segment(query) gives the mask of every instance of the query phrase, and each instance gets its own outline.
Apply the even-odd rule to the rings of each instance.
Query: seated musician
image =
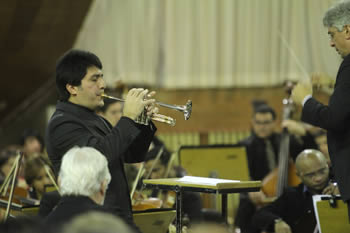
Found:
[[[73,217],[91,210],[104,211],[103,205],[107,188],[111,178],[106,158],[101,153],[95,149],[90,147],[74,147],[65,154],[63,158],[59,174],[59,189],[62,196],[61,199],[54,210],[49,214],[45,220],[45,222],[49,227],[58,226],[72,219]]]
[[[31,156],[39,153],[43,153],[45,145],[44,146],[44,141],[42,137],[38,131],[34,129],[25,129],[22,133],[20,140],[20,144],[22,145],[25,158],[26,159],[32,158],[31,157]]]
[[[24,171],[25,179],[27,183],[29,186],[29,196],[34,199],[41,200],[42,197],[45,191],[45,186],[48,185],[52,185],[55,181],[50,179],[54,179],[54,176],[49,164],[50,164],[48,160],[44,155],[40,154],[34,156],[25,162]]]
[[[0,184],[2,184],[5,179],[9,174],[14,163],[17,155],[17,151],[21,148],[20,147],[15,145],[12,145],[8,146],[4,149],[0,151]],[[17,182],[16,186],[25,189],[29,188],[24,178],[20,173],[17,178]]]
[[[338,195],[339,193],[337,186],[329,181],[329,170],[326,158],[320,151],[312,149],[307,149],[299,154],[296,160],[296,164],[297,174],[303,182],[299,186],[287,189],[278,199],[257,211],[253,218],[253,224],[259,231],[264,230],[264,231],[280,233],[281,232],[315,232],[316,222],[313,207],[312,195],[319,194],[327,194]]]
[[[170,160],[171,154],[166,148],[164,150],[157,162],[156,159],[158,153],[162,147],[161,142],[156,141],[155,145],[147,154],[145,160],[145,176],[150,172],[149,179],[173,178],[178,177],[183,177],[186,173],[182,167],[173,165]],[[191,222],[196,221],[202,220],[202,211],[201,213],[202,205],[201,200],[199,194],[194,192],[184,192],[183,197],[183,216]],[[163,196],[161,199],[163,200],[163,207],[168,208],[174,207],[175,203],[175,194],[170,192],[159,193],[163,191],[153,190],[152,197]],[[152,166],[154,168],[151,170]]]
[[[266,103],[262,102],[253,107],[253,114],[251,122],[252,126],[252,134],[248,137],[237,144],[246,147],[250,180],[262,180],[274,170],[278,165],[278,156],[281,145],[281,133],[276,132],[277,117],[275,110],[266,104]],[[248,194],[244,193],[240,195],[240,201],[235,220],[235,227],[243,233],[251,233],[251,219],[257,209],[264,205],[268,199],[263,192],[253,192]],[[289,153],[292,158],[294,158],[305,148],[310,148],[310,145],[302,143],[293,136],[291,136],[290,139]],[[295,124],[288,124],[288,130],[293,131],[292,128]]]

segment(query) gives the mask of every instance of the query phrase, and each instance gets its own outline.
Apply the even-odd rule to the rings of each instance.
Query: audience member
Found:
[[[58,227],[72,219],[73,217],[91,210],[95,210],[106,211],[102,206],[104,201],[107,188],[111,178],[108,168],[108,164],[106,159],[100,152],[93,148],[89,147],[74,147],[65,154],[63,158],[59,174],[59,189],[62,196],[61,199],[56,207],[47,217],[45,222],[50,227]]]
[[[76,217],[71,221],[64,226],[62,233],[135,233],[126,223],[116,216],[108,213],[99,212],[93,211],[89,212]]]

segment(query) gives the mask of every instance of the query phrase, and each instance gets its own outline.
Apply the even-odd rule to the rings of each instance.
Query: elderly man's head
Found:
[[[60,193],[63,195],[77,195],[88,196],[94,200],[97,204],[103,204],[106,190],[111,179],[110,173],[108,169],[108,163],[105,157],[100,152],[93,148],[89,147],[74,147],[67,152],[64,156],[62,162],[59,175],[59,183]]]

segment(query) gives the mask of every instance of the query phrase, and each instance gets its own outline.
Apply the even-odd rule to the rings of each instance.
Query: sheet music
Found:
[[[187,183],[196,183],[210,185],[216,185],[220,183],[237,183],[241,181],[237,180],[229,180],[225,179],[209,178],[202,177],[190,176],[185,176],[181,178],[180,177],[179,181]]]

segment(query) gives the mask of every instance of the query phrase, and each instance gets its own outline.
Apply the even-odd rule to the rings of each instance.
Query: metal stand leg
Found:
[[[176,220],[176,233],[181,233],[182,229],[182,191],[181,187],[176,187]]]
[[[225,194],[222,194],[222,216],[227,224],[227,194],[223,193]]]

